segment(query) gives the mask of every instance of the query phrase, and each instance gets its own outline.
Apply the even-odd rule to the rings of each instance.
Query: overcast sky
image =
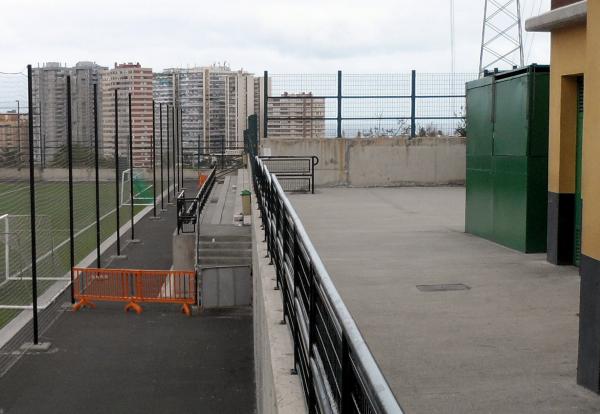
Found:
[[[227,61],[233,69],[242,68],[257,73],[267,70],[273,73],[306,72],[333,72],[339,69],[349,72],[394,72],[414,69],[427,72],[450,72],[450,0],[219,0],[95,0],[20,0],[3,4],[0,14],[0,72],[22,71],[28,62],[34,65],[48,61],[59,61],[71,65],[80,60],[93,61],[110,67],[116,62],[138,62],[157,71],[169,67],[183,67]],[[477,72],[484,0],[455,0],[456,50],[456,72]],[[543,34],[525,34],[525,53],[529,62],[549,63],[549,37]],[[521,0],[524,18],[549,8],[549,0]]]

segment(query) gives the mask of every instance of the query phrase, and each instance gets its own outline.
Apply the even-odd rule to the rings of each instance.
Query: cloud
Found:
[[[257,1],[225,0],[218,2],[184,0],[168,2],[155,0],[106,0],[102,2],[75,0],[23,0],[5,6],[0,17],[0,49],[4,51],[0,70],[20,70],[28,63],[58,61],[73,64],[80,60],[92,60],[111,67],[114,62],[137,61],[156,70],[175,66],[204,65],[219,61],[229,61],[233,67],[243,67],[256,72],[264,70],[301,72],[346,70],[383,72],[416,70],[432,72],[444,72],[450,70],[449,31],[449,0],[371,0],[367,2],[355,0],[271,0]],[[472,72],[477,70],[483,8],[483,0],[455,0],[456,18],[457,70]],[[537,35],[529,53],[540,63],[548,60],[547,36]],[[549,0],[527,0],[522,8],[527,12],[536,12],[537,5]]]

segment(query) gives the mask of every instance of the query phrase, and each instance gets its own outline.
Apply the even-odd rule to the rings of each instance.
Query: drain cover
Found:
[[[418,285],[416,286],[419,291],[426,292],[432,292],[453,291],[466,290],[470,290],[470,287],[461,283],[456,284],[445,284],[423,285]]]

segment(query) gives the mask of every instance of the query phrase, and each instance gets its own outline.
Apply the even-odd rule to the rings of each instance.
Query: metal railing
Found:
[[[314,186],[315,167],[319,162],[318,156],[261,156],[260,158],[272,174],[276,174],[279,181],[285,191],[292,192],[310,192],[314,194]]]
[[[418,73],[414,70],[409,73],[342,74],[342,70],[334,73],[296,74],[270,74],[266,70],[261,81],[269,87],[262,88],[262,103],[265,109],[262,121],[262,138],[370,138],[395,136],[418,137],[443,135],[464,136],[466,111],[465,98],[465,82],[477,79],[478,73]]]
[[[403,413],[343,301],[276,176],[271,174],[264,161],[257,157],[250,157],[255,192],[259,206],[271,263],[275,266],[277,288],[281,290],[283,303],[284,323],[288,324],[293,338],[294,354],[294,372],[300,376],[307,403],[309,413]]]
[[[195,233],[200,214],[201,214],[208,197],[214,185],[216,173],[216,169],[213,169],[206,180],[202,185],[195,197],[191,198],[185,198],[185,190],[181,191],[177,198],[177,233]]]

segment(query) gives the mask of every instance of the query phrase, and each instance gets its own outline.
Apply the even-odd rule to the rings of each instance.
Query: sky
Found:
[[[234,69],[244,69],[257,74],[267,70],[271,73],[329,73],[340,70],[350,73],[404,72],[414,69],[423,72],[451,72],[450,35],[450,0],[224,0],[217,1],[193,0],[21,0],[3,4],[0,16],[0,72],[20,72],[30,63],[34,66],[51,60],[73,65],[78,61],[93,61],[111,68],[115,62],[138,62],[157,71],[170,67],[192,67],[226,62]],[[484,0],[455,0],[456,71],[470,73],[478,71]],[[526,63],[549,63],[549,35],[525,33],[524,38]],[[521,0],[524,18],[548,10],[550,0]]]

